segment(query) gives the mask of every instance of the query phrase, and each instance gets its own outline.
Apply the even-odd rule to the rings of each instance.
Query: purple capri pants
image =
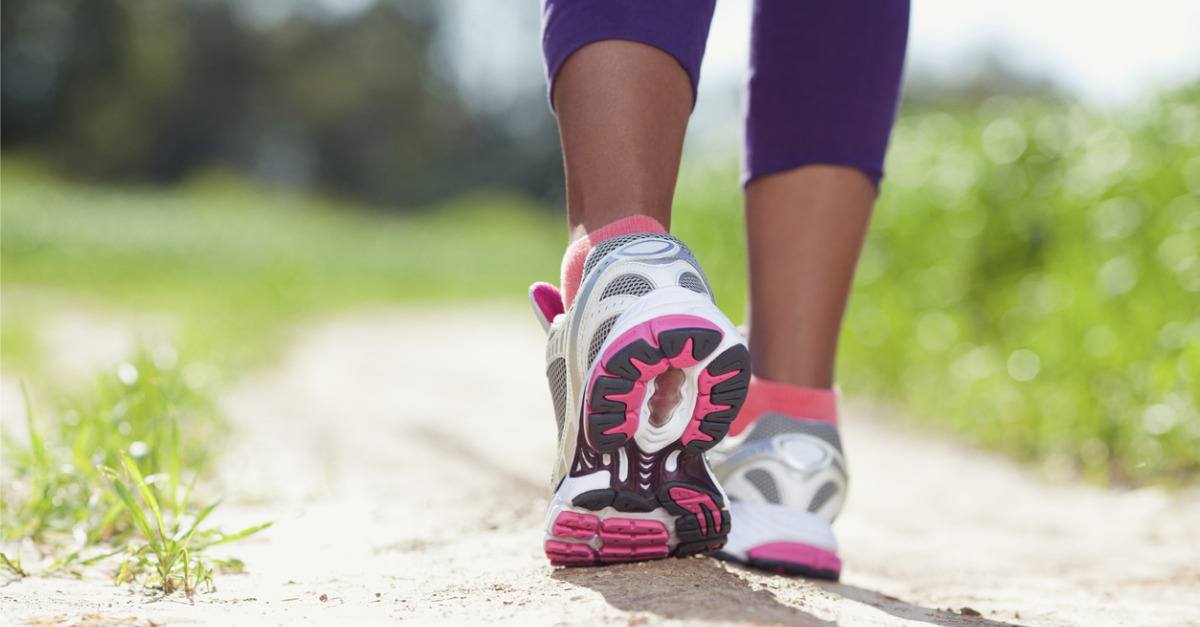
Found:
[[[883,161],[897,106],[907,38],[909,0],[755,0],[745,126],[744,182],[810,164],[835,164],[860,168],[877,186],[883,174]],[[689,75],[695,95],[715,0],[543,0],[543,53],[552,94],[554,78],[567,58],[582,46],[602,40],[629,40],[653,46],[673,56]]]

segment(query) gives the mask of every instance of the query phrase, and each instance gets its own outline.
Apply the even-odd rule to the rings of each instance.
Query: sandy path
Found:
[[[825,624],[1200,624],[1200,496],[1172,496],[1153,490],[1117,493],[1076,485],[1048,486],[1005,460],[871,419],[869,408],[852,406],[845,426],[853,478],[849,507],[837,525],[847,567],[841,585],[759,574],[703,558],[577,570],[551,570],[540,553],[540,530],[553,445],[553,422],[543,380],[541,333],[522,310],[500,309],[363,314],[334,321],[307,332],[277,369],[249,377],[226,396],[228,411],[243,436],[229,452],[228,502],[219,522],[232,526],[271,518],[278,523],[264,535],[230,550],[248,563],[249,574],[220,577],[217,592],[185,600],[150,600],[103,580],[25,579],[0,588],[0,614],[5,621],[71,621],[90,615],[158,623],[256,624],[416,622],[595,623],[638,624],[693,621]]]

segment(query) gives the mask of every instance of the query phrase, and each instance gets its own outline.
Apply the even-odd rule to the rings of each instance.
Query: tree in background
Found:
[[[39,154],[60,170],[77,176],[173,182],[205,167],[226,166],[258,179],[320,188],[382,204],[405,207],[428,203],[474,186],[505,186],[551,200],[559,195],[560,168],[554,131],[548,113],[542,125],[511,130],[501,116],[473,113],[439,64],[434,51],[444,14],[429,0],[381,1],[353,15],[334,14],[311,2],[268,19],[247,12],[246,6],[223,0],[179,0],[148,3],[111,0],[8,0],[2,16],[2,134],[5,147]],[[541,92],[529,96],[544,109]]]

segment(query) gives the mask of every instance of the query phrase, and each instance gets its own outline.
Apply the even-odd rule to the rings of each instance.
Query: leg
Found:
[[[832,388],[837,340],[854,270],[872,208],[894,112],[905,46],[908,6],[904,0],[843,0],[825,3],[784,0],[756,0],[747,127],[746,211],[750,254],[752,377],[745,405],[729,431],[745,438],[710,458],[730,499],[732,516],[760,524],[735,526],[723,552],[732,559],[771,570],[836,579],[842,568],[831,524],[843,505],[848,479],[837,422],[837,395]]]
[[[639,0],[546,0],[544,7],[544,48],[550,83],[551,100],[557,113],[564,156],[571,240],[575,240],[600,227],[631,215],[649,215],[668,227],[683,140],[714,5],[713,0],[658,0],[650,4]]]
[[[751,348],[755,375],[766,379],[815,388],[832,388],[837,342],[849,290],[875,198],[875,185],[859,170],[843,166],[813,165],[755,179],[746,188],[747,224],[749,243]]]
[[[746,141],[746,205],[749,248],[752,347],[755,373],[764,378],[803,386],[829,388],[833,384],[836,346],[854,270],[867,227],[896,106],[907,35],[908,2],[899,1],[852,0],[834,3],[796,3],[785,0],[759,0],[756,6]]]
[[[674,192],[686,126],[692,103],[688,76],[675,60],[656,48],[635,42],[610,40],[591,44],[575,53],[563,66],[553,91],[563,149],[571,240],[577,239],[602,226],[631,215],[647,214],[669,228],[671,203]]]
[[[660,0],[650,3],[639,0],[545,0],[543,43],[552,103],[557,113],[564,156],[568,202],[569,239],[572,243],[564,255],[561,279],[565,306],[571,306],[588,251],[602,239],[631,232],[664,230],[669,226],[670,210],[687,122],[693,102],[714,0]]]
[[[700,266],[683,243],[665,232],[700,55],[713,7],[713,0],[548,0],[545,6],[547,66],[563,144],[572,239],[563,262],[563,298],[547,283],[530,288],[535,314],[547,333],[547,374],[561,439],[543,548],[553,564],[588,565],[708,553],[723,546],[731,529],[728,504],[703,454],[721,441],[749,391],[750,359],[743,338],[710,298]]]

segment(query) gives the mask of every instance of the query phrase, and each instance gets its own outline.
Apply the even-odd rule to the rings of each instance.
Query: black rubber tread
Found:
[[[626,412],[626,406],[624,402],[608,400],[607,396],[624,394],[630,392],[634,386],[634,382],[626,379],[602,375],[598,377],[592,388],[589,405],[590,409],[595,412]]]
[[[641,376],[640,370],[630,362],[635,358],[639,361],[646,364],[656,364],[664,358],[663,353],[644,340],[639,339],[620,349],[603,367],[610,373],[630,381],[637,381]]]
[[[735,376],[720,382],[713,386],[711,393],[720,393],[738,390],[748,389],[751,376],[749,368],[742,370]]]
[[[709,374],[714,375],[725,374],[734,370],[742,370],[749,373],[750,357],[748,349],[744,344],[738,344],[731,347],[719,355],[710,363],[706,369]]]
[[[706,421],[701,421],[699,428],[701,432],[706,434],[713,438],[713,442],[701,443],[709,446],[700,446],[694,447],[703,450],[711,447],[714,441],[718,441],[725,437],[730,427],[729,423]]]
[[[605,432],[621,425],[625,422],[626,418],[624,411],[619,412],[591,413],[587,415],[586,424],[588,441],[592,448],[603,453],[609,453],[619,448],[628,441],[629,437],[623,433],[606,434]]]
[[[658,341],[664,355],[669,358],[673,358],[679,355],[690,338],[691,342],[691,352],[693,359],[702,360],[706,358],[717,348],[723,337],[721,333],[714,330],[702,328],[679,328],[662,332],[658,336]]]
[[[611,506],[616,494],[616,490],[609,488],[586,491],[579,494],[571,500],[574,506],[579,507],[593,511],[597,511],[605,508]]]
[[[618,490],[613,501],[613,508],[620,512],[650,512],[658,508],[660,505],[654,498],[643,496],[634,492],[624,491]]]
[[[726,537],[720,537],[719,539],[711,541],[704,541],[680,543],[675,549],[674,556],[681,558],[699,554],[704,554],[711,553],[718,550],[724,546],[726,542]]]
[[[608,488],[586,491],[576,496],[572,501],[572,505],[593,511],[598,511],[610,506],[619,512],[636,513],[651,512],[661,505],[652,497],[648,497],[632,492]]]
[[[729,509],[722,509],[722,528],[715,535],[712,530],[711,516],[705,515],[709,525],[708,533],[702,533],[695,517],[691,512],[677,518],[676,531],[678,537],[681,542],[707,542],[711,543],[719,541],[722,546],[730,530]],[[690,521],[691,525],[685,524]]]
[[[692,356],[697,360],[703,360],[713,353],[721,343],[723,336],[720,332],[712,330],[704,330],[693,335],[693,341]]]
[[[701,552],[711,552],[723,546],[731,529],[731,519],[729,511],[720,494],[696,484],[680,482],[668,482],[658,488],[658,501],[675,517],[675,532],[680,544],[676,548],[676,556],[683,556]],[[676,486],[682,486],[708,495],[719,509],[721,516],[721,526],[717,529],[710,511],[705,508],[706,529],[702,533],[699,522],[694,513],[677,504],[670,495],[669,489]]]
[[[709,436],[710,440],[702,440],[698,439],[690,441],[684,448],[698,454],[711,448],[721,441],[727,434],[733,418],[736,414],[730,411],[724,411],[711,414],[712,418],[706,418],[700,421],[699,431]]]
[[[728,432],[730,425],[741,409],[749,390],[748,383],[750,376],[750,355],[745,345],[737,344],[727,349],[711,361],[705,370],[712,377],[737,371],[736,375],[714,386],[710,394],[710,398],[714,404],[728,407],[710,413],[702,417],[699,430],[710,437],[710,440],[693,440],[686,445],[686,449],[696,452],[702,452],[716,445]]]
[[[744,402],[747,395],[748,389],[737,389],[717,392],[713,391],[710,395],[710,399],[715,403],[728,406],[735,411],[740,410],[741,406]]]
[[[703,423],[721,424],[728,425],[735,419],[738,412],[736,408],[728,408],[730,409],[719,410],[706,415],[702,422]]]

